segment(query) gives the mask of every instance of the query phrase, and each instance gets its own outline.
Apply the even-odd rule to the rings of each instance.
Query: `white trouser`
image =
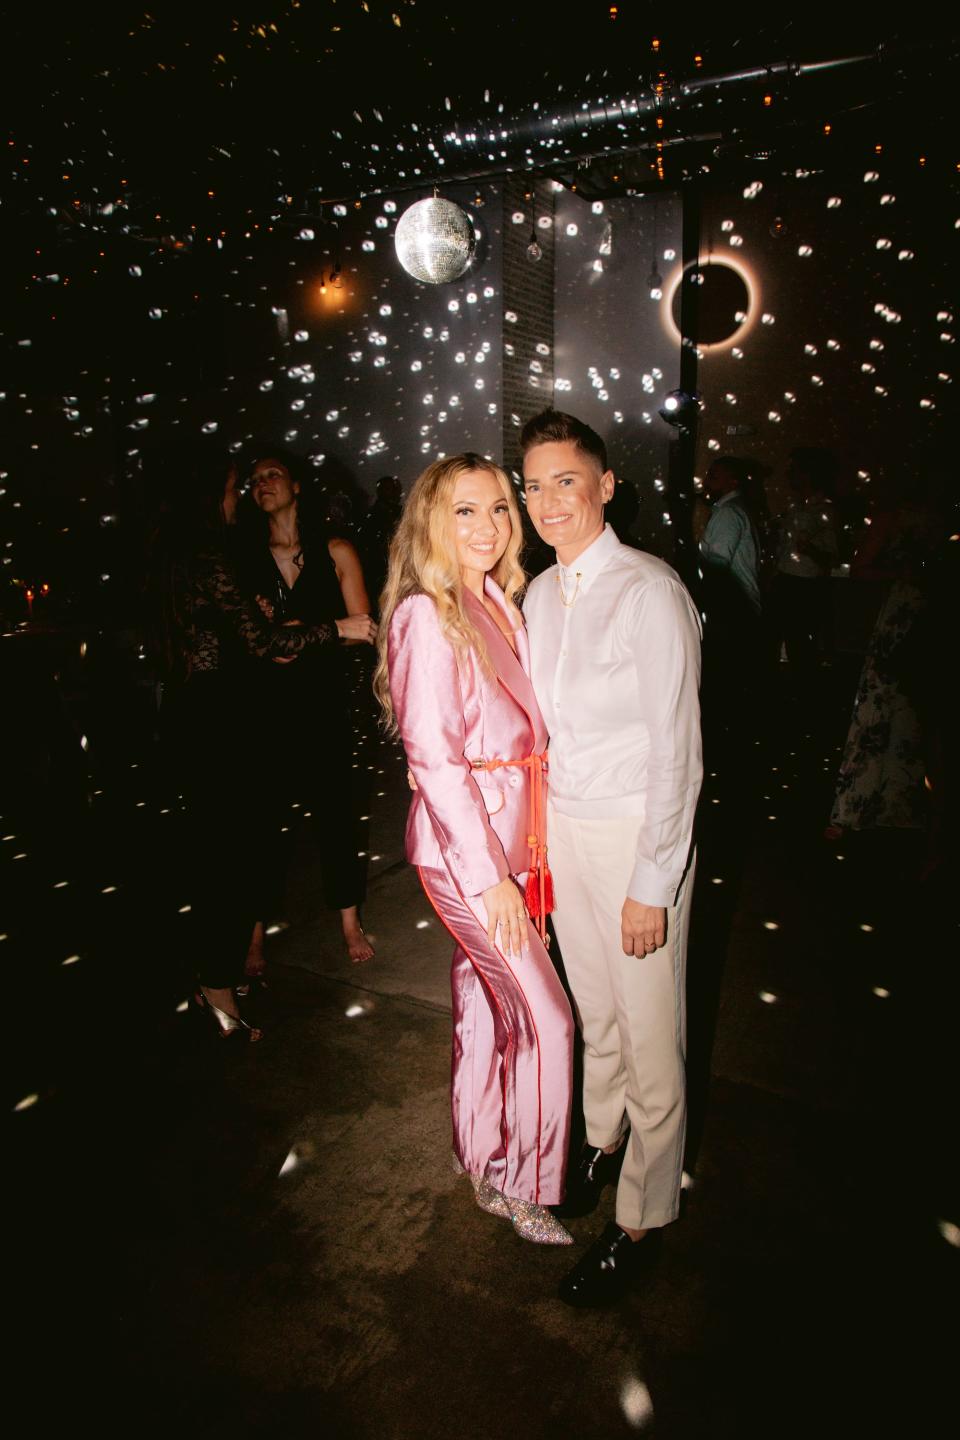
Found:
[[[555,882],[556,906],[553,919],[584,1039],[584,1109],[588,1144],[599,1148],[615,1144],[630,1127],[617,1195],[616,1222],[629,1229],[658,1228],[677,1218],[685,1132],[685,966],[694,865],[692,861],[674,907],[668,907],[666,944],[647,956],[624,955],[621,942],[621,912],[635,864],[639,818],[581,819],[562,815],[549,808],[549,862]]]

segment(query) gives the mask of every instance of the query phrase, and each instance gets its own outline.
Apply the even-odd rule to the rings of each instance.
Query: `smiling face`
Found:
[[[525,455],[523,465],[527,508],[537,532],[545,542],[556,548],[559,562],[569,566],[604,530],[603,506],[613,497],[614,477],[611,470],[601,472],[599,461],[583,451],[574,440],[559,442],[549,441],[532,447]]]
[[[448,536],[465,584],[482,594],[483,577],[495,567],[504,554],[511,539],[513,528],[509,504],[495,475],[488,471],[471,470],[463,473],[457,478],[451,494]]]
[[[295,504],[300,487],[298,482],[292,479],[289,472],[282,462],[268,457],[257,462],[251,474],[251,495],[258,508],[268,514],[274,514]]]

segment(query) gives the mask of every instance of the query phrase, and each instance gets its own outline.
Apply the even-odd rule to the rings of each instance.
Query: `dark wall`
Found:
[[[468,447],[499,457],[501,446],[501,331],[503,323],[500,186],[490,183],[445,191],[469,210],[481,235],[475,264],[464,280],[445,286],[422,285],[400,268],[392,237],[399,214],[422,195],[386,196],[325,209],[323,219],[255,227],[248,232],[200,237],[188,246],[134,242],[119,233],[35,235],[40,256],[29,284],[7,301],[5,416],[0,502],[5,581],[0,606],[15,618],[25,618],[24,586],[50,582],[49,614],[68,593],[84,612],[127,608],[117,583],[136,584],[136,556],[169,468],[183,464],[197,446],[242,449],[253,438],[275,438],[310,459],[320,485],[372,496],[378,476],[394,472],[408,485],[430,457]]]
[[[750,275],[755,292],[751,318],[731,344],[704,347],[699,369],[703,408],[697,470],[703,476],[713,453],[723,451],[755,457],[773,469],[773,499],[779,499],[784,460],[794,445],[824,446],[836,452],[846,484],[891,472],[909,475],[929,464],[943,440],[945,421],[953,406],[955,282],[949,256],[955,245],[955,206],[943,181],[920,166],[892,165],[879,157],[858,167],[778,176],[758,164],[754,178],[739,190],[705,191],[701,255],[719,262],[731,256]]]
[[[588,202],[566,190],[557,195],[556,319],[555,402],[584,419],[606,439],[612,468],[628,492],[620,497],[626,513],[631,509],[629,487],[635,487],[639,508],[629,523],[630,532],[646,547],[668,557],[674,551],[665,496],[672,431],[657,414],[664,395],[679,383],[679,339],[661,323],[662,300],[652,297],[648,280],[655,259],[660,274],[665,277],[680,255],[681,204],[678,194]]]
[[[380,474],[397,473],[407,486],[428,458],[469,446],[514,465],[516,423],[550,399],[592,423],[608,440],[625,528],[646,547],[670,557],[674,548],[665,495],[672,431],[657,414],[664,393],[678,384],[680,349],[671,303],[680,272],[681,206],[688,191],[592,202],[543,179],[514,178],[446,190],[473,214],[482,237],[476,264],[465,279],[448,286],[422,286],[401,270],[392,245],[395,221],[420,192],[372,198],[243,232],[197,235],[189,245],[131,239],[108,216],[64,234],[61,226],[19,238],[24,285],[5,297],[0,502],[4,614],[24,619],[23,587],[51,583],[48,611],[68,592],[85,614],[123,612],[122,578],[135,585],[139,538],[168,468],[199,442],[239,449],[253,437],[274,436],[310,458],[319,484],[370,495]],[[956,220],[945,183],[931,172],[877,159],[871,165],[781,176],[758,163],[742,183],[701,181],[703,264],[734,260],[753,289],[746,317],[728,343],[701,345],[698,385],[703,402],[695,470],[700,477],[720,450],[755,457],[771,469],[774,509],[786,454],[796,444],[826,445],[838,452],[846,484],[868,484],[884,470],[910,475],[924,468],[942,440],[952,389],[955,322],[949,260]],[[533,216],[543,221],[544,259],[532,266],[524,254]],[[650,297],[653,262],[663,278],[661,298]]]

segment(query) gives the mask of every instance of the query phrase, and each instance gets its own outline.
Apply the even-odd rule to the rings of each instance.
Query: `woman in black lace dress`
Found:
[[[373,958],[373,949],[362,928],[359,909],[364,897],[365,868],[359,849],[358,807],[354,784],[354,748],[345,657],[343,650],[329,647],[311,654],[295,666],[256,666],[254,707],[262,711],[264,724],[297,734],[296,763],[285,771],[287,793],[272,796],[281,803],[299,802],[313,820],[313,832],[319,851],[325,904],[339,912],[345,946],[354,964]],[[358,552],[348,540],[333,535],[304,499],[298,460],[284,449],[260,450],[250,473],[252,499],[258,513],[251,516],[250,543],[245,549],[243,579],[264,614],[275,621],[296,620],[307,626],[369,613],[370,605]],[[262,970],[262,923],[280,904],[283,878],[278,847],[272,844],[264,872],[263,910],[246,967],[251,975]]]
[[[236,468],[224,459],[181,477],[152,544],[148,579],[149,623],[154,651],[164,678],[160,725],[173,754],[177,776],[187,807],[187,852],[201,1000],[223,1035],[261,1036],[241,1019],[233,990],[242,979],[244,959],[257,912],[238,858],[250,855],[262,829],[263,793],[249,755],[251,740],[241,704],[242,657],[255,657],[265,664],[282,662],[292,670],[313,654],[337,650],[341,639],[372,643],[376,627],[366,615],[307,624],[273,623],[242,595],[227,556],[228,527],[236,516]]]

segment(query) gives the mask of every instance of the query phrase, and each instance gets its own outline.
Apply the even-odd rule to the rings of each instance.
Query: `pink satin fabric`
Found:
[[[504,1195],[544,1205],[560,1203],[564,1195],[571,1103],[573,1022],[565,993],[532,921],[528,917],[526,929],[527,946],[520,957],[507,957],[488,941],[483,900],[463,897],[446,870],[420,868],[420,878],[429,899],[456,942],[451,974],[453,1037],[451,1096],[454,1149],[466,1172],[484,1177]]]
[[[470,760],[519,758],[546,748],[548,738],[530,681],[526,631],[521,627],[516,633],[517,655],[479,601],[467,593],[470,617],[482,636],[494,673],[486,673],[472,650],[459,658],[442,632],[435,605],[427,595],[415,595],[402,602],[392,617],[388,639],[390,688],[409,767],[418,787],[411,804],[406,831],[406,857],[414,865],[447,868],[466,895],[478,895],[510,874],[517,874],[529,867],[527,775],[513,768],[491,772],[471,771]],[[510,616],[501,590],[488,578],[487,592]]]
[[[508,957],[488,941],[482,892],[508,876],[523,876],[529,863],[529,770],[512,766],[491,772],[471,770],[471,761],[520,758],[545,749],[548,738],[529,678],[529,650],[523,625],[515,632],[517,653],[477,598],[467,594],[470,617],[484,640],[493,674],[486,672],[473,651],[459,657],[442,633],[434,601],[421,594],[399,605],[389,625],[388,654],[391,693],[408,763],[418,788],[412,798],[406,833],[406,858],[418,867],[429,899],[456,942],[451,975],[453,1010],[452,1106],[454,1147],[464,1168],[513,1198],[551,1205],[563,1198],[571,1102],[573,1024],[567,999],[532,921],[527,920],[527,946],[521,958]],[[498,587],[488,577],[485,590],[513,624],[515,618]]]

